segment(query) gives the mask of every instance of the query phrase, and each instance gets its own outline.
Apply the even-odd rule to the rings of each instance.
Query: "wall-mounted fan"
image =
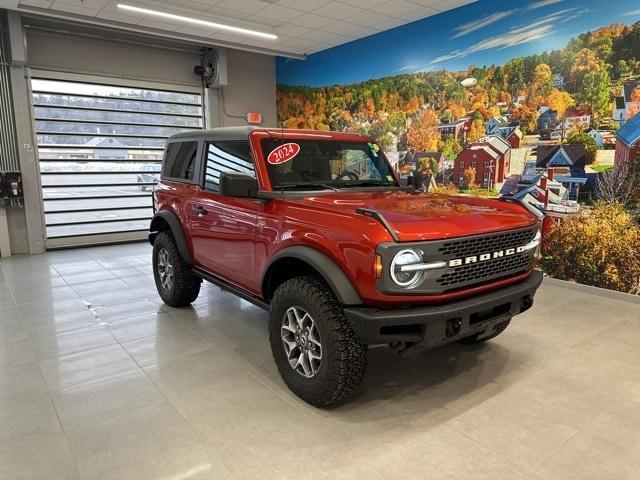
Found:
[[[194,73],[203,78],[203,84],[205,88],[215,88],[228,85],[227,68],[227,63],[226,50],[223,48],[204,48],[202,51],[201,64],[194,67]]]

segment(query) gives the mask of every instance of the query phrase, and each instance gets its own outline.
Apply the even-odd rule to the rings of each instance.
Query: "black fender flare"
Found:
[[[163,229],[159,229],[159,225],[163,221],[167,223],[173,235],[177,245],[178,250],[185,262],[190,265],[193,265],[193,261],[191,253],[188,246],[182,225],[176,214],[169,210],[163,210],[156,213],[151,220],[150,231],[148,238],[150,243],[153,245],[156,236]]]
[[[264,270],[262,277],[262,285],[264,287],[267,276],[272,266],[279,260],[285,258],[294,258],[305,262],[318,272],[333,291],[340,303],[344,305],[361,305],[364,303],[357,292],[352,283],[342,269],[335,261],[325,254],[311,247],[305,246],[292,246],[285,248],[272,257]]]

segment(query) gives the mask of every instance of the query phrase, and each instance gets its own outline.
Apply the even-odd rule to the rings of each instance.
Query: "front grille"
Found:
[[[438,250],[442,256],[454,258],[476,255],[488,252],[497,251],[526,244],[533,239],[535,233],[535,229],[528,229],[511,232],[494,234],[483,236],[477,236],[467,239],[453,240],[445,242]]]
[[[526,271],[529,267],[531,259],[529,252],[520,254],[496,259],[479,263],[474,263],[454,268],[456,269],[449,270],[435,281],[447,290],[507,276]]]
[[[463,288],[466,288],[502,279],[528,271],[532,265],[535,250],[528,250],[516,254],[518,247],[523,247],[532,241],[537,231],[537,227],[533,226],[515,230],[442,240],[415,242],[381,244],[378,251],[382,256],[384,264],[390,265],[399,248],[413,248],[421,250],[426,263],[443,261],[447,266],[441,269],[425,270],[423,282],[409,292],[413,294],[440,294]],[[407,290],[394,283],[390,275],[385,275],[376,282],[380,291],[407,294]],[[449,266],[454,259],[459,266]],[[506,254],[509,249],[515,250],[510,254]],[[481,261],[481,257],[491,259]]]

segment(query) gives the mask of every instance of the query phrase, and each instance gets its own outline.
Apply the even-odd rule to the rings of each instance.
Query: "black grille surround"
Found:
[[[509,255],[498,256],[489,260],[464,263],[467,257],[479,257],[484,254],[492,254],[523,246],[531,242],[538,231],[538,227],[534,226],[502,232],[477,235],[452,239],[418,242],[410,242],[388,243],[379,245],[377,250],[383,260],[383,277],[377,280],[377,286],[380,291],[387,293],[410,295],[441,294],[467,287],[477,286],[490,281],[498,280],[531,270],[535,249]],[[422,284],[412,289],[404,289],[395,284],[391,278],[389,267],[393,258],[399,250],[410,248],[422,251],[425,263],[444,261],[448,265],[451,260],[462,259],[462,264],[458,266],[451,266],[425,271],[425,278]]]
[[[439,253],[444,257],[456,258],[501,250],[516,246],[524,245],[531,241],[535,233],[530,230],[519,230],[517,231],[481,236],[477,236],[466,239],[453,240],[444,242],[442,246],[438,249]]]

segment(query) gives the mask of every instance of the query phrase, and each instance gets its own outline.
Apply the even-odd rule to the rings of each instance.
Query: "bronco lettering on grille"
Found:
[[[448,265],[449,267],[453,267],[488,261],[492,259],[500,258],[505,256],[509,256],[524,252],[528,250],[527,246],[518,246],[520,247],[505,249],[479,255],[468,256],[464,258],[460,258],[449,260]]]

